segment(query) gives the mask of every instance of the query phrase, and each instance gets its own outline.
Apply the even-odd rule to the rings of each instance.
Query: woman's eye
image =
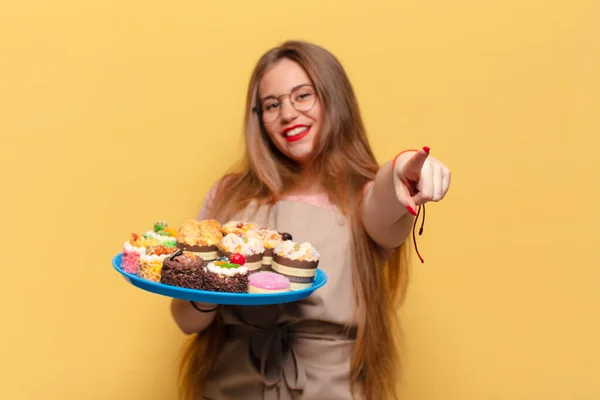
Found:
[[[303,93],[296,96],[296,101],[302,101],[306,99],[312,95],[309,93]]]
[[[265,105],[265,111],[271,111],[279,106],[279,103],[269,103]]]

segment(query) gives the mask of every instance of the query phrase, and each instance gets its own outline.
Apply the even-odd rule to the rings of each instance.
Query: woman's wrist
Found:
[[[190,304],[198,311],[204,313],[209,313],[217,311],[220,306],[220,305],[216,304],[206,303],[200,303],[192,301],[190,301]]]

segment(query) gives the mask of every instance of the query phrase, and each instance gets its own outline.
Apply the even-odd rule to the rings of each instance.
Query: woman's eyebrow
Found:
[[[270,94],[266,96],[261,98],[260,99],[261,102],[267,99],[271,99],[270,98],[274,99],[278,99],[278,97],[272,94]],[[308,85],[310,85],[310,83],[302,83],[300,84],[295,86],[291,89],[289,93],[293,92],[295,90],[300,87]]]

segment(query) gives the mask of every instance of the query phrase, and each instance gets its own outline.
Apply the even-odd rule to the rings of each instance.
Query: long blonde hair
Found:
[[[246,101],[245,132],[246,153],[238,172],[232,173],[222,180],[210,217],[225,221],[247,206],[252,199],[262,204],[274,204],[281,196],[297,184],[302,173],[309,173],[319,178],[331,200],[351,222],[353,261],[352,272],[355,295],[355,314],[357,318],[357,334],[351,362],[351,383],[353,392],[367,399],[395,399],[397,382],[400,376],[400,361],[399,330],[397,310],[404,297],[408,280],[408,262],[405,244],[384,260],[379,249],[366,233],[361,216],[363,189],[368,182],[374,180],[379,166],[370,148],[356,98],[348,78],[341,64],[330,52],[314,44],[298,41],[288,41],[264,54],[257,63],[250,80]],[[323,125],[311,160],[303,169],[284,156],[270,141],[258,115],[251,110],[258,104],[258,86],[262,77],[269,68],[284,58],[294,61],[305,69],[315,87],[323,108]],[[180,386],[183,399],[190,400],[199,397],[204,379],[210,371],[211,365],[218,352],[222,321],[218,318],[208,329],[192,338],[181,362]],[[226,190],[227,196],[218,195]]]

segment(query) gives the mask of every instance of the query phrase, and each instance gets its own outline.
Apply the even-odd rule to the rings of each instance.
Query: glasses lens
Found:
[[[264,123],[269,123],[275,121],[278,117],[280,112],[281,104],[278,99],[267,99],[262,105],[262,115]]]
[[[316,100],[316,95],[315,90],[312,86],[306,85],[295,89],[291,94],[291,99],[295,108],[299,111],[307,111],[311,109],[314,105]]]

